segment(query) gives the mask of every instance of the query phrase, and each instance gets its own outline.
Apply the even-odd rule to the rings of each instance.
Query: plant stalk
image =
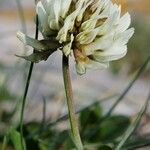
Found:
[[[30,83],[33,70],[34,66],[34,64],[35,63],[31,62],[29,70],[27,79],[24,93],[22,101],[21,111],[20,120],[20,128],[21,140],[22,150],[26,149],[25,148],[24,146],[23,135],[23,122],[24,112],[26,101],[27,96],[29,88]],[[35,39],[38,39],[38,16],[36,16],[36,28]]]
[[[69,119],[71,128],[71,130],[73,137],[74,142],[77,150],[83,150],[83,148],[81,140],[79,131],[78,124],[75,112],[74,104],[73,99],[73,94],[71,82],[69,67],[69,58],[64,55],[63,56],[62,66],[63,72],[64,83],[65,89],[67,102],[68,110]]]
[[[25,89],[23,98],[22,102],[21,111],[20,122],[20,126],[21,140],[22,150],[26,149],[24,147],[24,146],[23,142],[24,144],[23,139],[23,125],[24,111],[26,102],[26,98],[27,96],[30,83],[31,78],[34,65],[32,62],[30,65],[30,67],[27,80]]]

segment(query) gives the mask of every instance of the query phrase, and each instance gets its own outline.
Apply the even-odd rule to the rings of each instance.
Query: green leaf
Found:
[[[9,131],[9,135],[12,142],[14,146],[15,150],[22,150],[21,138],[21,134],[13,128],[12,127]],[[24,143],[24,150],[26,150],[25,141]]]
[[[102,116],[102,109],[100,105],[98,104],[100,103],[97,103],[91,107],[87,108],[80,113],[80,120],[81,128],[86,128],[84,127],[88,126],[92,124],[92,126],[95,122],[95,125]]]
[[[17,36],[22,43],[23,41],[23,43],[32,47],[36,50],[34,51],[40,52],[47,51],[53,49],[51,50],[55,49],[55,50],[61,46],[59,42],[54,39],[49,39],[51,40],[47,39],[41,40],[40,41],[36,39],[34,39],[30,37],[19,31],[17,34]]]
[[[97,150],[111,150],[113,149],[106,145],[102,145],[104,146],[100,146]]]
[[[48,58],[54,51],[47,51],[45,52],[36,52],[28,56],[20,56],[16,55],[16,56],[24,59],[28,61],[30,61],[36,63],[37,63],[44,60],[45,62]]]
[[[86,141],[87,142],[93,143],[98,142],[110,142],[114,141],[114,140],[122,135],[126,130],[130,123],[130,121],[128,117],[122,116],[112,116],[108,118],[100,123],[95,123],[88,126],[84,129],[84,132],[81,132],[81,134]]]
[[[28,137],[27,138],[26,141],[26,145],[27,149],[35,149],[46,150],[50,149],[50,150],[60,149],[62,146],[66,148],[71,147],[71,149],[74,145],[69,136],[69,131],[66,130],[61,132],[57,130],[49,128],[46,125],[44,130],[40,128],[41,126],[41,124],[40,123],[32,122],[33,123],[26,124],[24,130],[24,136]],[[36,147],[37,145],[37,149]],[[36,133],[38,134],[35,134]]]
[[[117,138],[123,134],[126,130],[130,124],[130,121],[128,117],[122,116],[111,116],[100,124],[98,132],[99,132],[99,140],[106,141],[110,141],[115,139],[116,138]]]
[[[24,130],[28,130],[26,131],[31,134],[32,133],[33,133],[38,130],[39,130],[39,129],[41,125],[40,123],[35,122],[31,122],[27,124],[26,123],[24,128],[26,129]]]
[[[60,149],[60,148],[63,144],[64,148],[64,149],[68,149],[74,147],[74,144],[70,136],[69,131],[65,130],[66,131],[62,131],[61,134],[60,132],[56,140],[55,141],[55,149]]]

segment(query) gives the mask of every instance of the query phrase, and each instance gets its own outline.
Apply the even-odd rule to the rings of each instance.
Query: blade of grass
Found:
[[[138,138],[132,139],[131,139],[128,143],[123,146],[123,150],[134,150],[138,148],[142,148],[145,147],[150,146],[150,135],[141,135],[143,136]]]
[[[133,150],[141,148],[148,147],[150,146],[150,138],[149,140],[148,138],[149,142],[148,140],[146,143],[135,145],[137,146],[132,146],[126,149],[130,150]],[[124,150],[126,150],[125,148]]]
[[[7,142],[7,135],[5,135],[3,141],[2,146],[2,150],[6,150]]]
[[[44,96],[43,97],[43,113],[40,129],[39,127],[39,132],[43,132],[44,129],[46,125],[46,100]]]
[[[31,62],[28,74],[26,85],[22,101],[21,113],[20,118],[20,130],[21,136],[22,150],[24,150],[23,139],[23,120],[24,112],[26,101],[27,96],[30,83],[33,70],[34,64],[35,63]],[[36,14],[36,30],[35,39],[38,39],[38,17]]]
[[[22,5],[21,0],[16,0],[17,7],[20,20],[21,28],[22,28],[21,31],[25,34],[27,34],[27,27],[25,17],[24,9]],[[28,67],[28,62],[25,62],[24,65],[23,75],[24,81],[25,81],[27,73],[25,72],[27,72],[26,68]],[[26,54],[26,48],[24,43],[23,46],[23,54]],[[20,64],[19,61],[15,64],[17,65]]]
[[[130,137],[134,131],[135,131],[139,124],[142,118],[146,112],[149,105],[148,106],[150,98],[150,92],[149,94],[145,104],[139,113],[136,119],[135,120],[129,127],[125,133],[122,139],[119,144],[118,144],[114,150],[120,150],[126,142]]]
[[[42,126],[45,126],[46,120],[46,100],[44,96],[43,98],[43,115],[42,122]]]
[[[133,79],[125,89],[118,99],[116,101],[108,112],[105,116],[105,118],[109,117],[116,107],[126,95],[137,80],[144,71],[148,64],[150,60],[150,55],[140,68],[139,70]]]
[[[28,75],[27,82],[25,89],[23,98],[22,103],[21,111],[20,122],[20,128],[21,138],[22,146],[22,150],[24,150],[23,141],[23,120],[24,112],[26,101],[27,96],[30,83],[31,78],[34,65],[35,64],[31,63]]]

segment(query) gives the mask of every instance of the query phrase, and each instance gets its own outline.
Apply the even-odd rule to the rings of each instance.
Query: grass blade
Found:
[[[23,141],[23,120],[24,112],[26,101],[27,96],[30,83],[33,70],[34,64],[35,63],[31,62],[28,74],[26,85],[22,101],[21,113],[20,118],[20,129],[21,137],[22,149],[24,150]],[[38,18],[36,15],[36,30],[35,39],[38,39]]]
[[[147,66],[150,60],[150,55],[145,62],[143,64],[133,79],[126,88],[120,96],[113,105],[109,111],[105,116],[105,118],[109,117],[113,111],[116,107],[126,95],[137,80],[143,72]]]
[[[138,138],[132,139],[128,142],[128,143],[123,146],[123,149],[126,150],[134,150],[138,148],[142,148],[145,147],[150,146],[150,135],[141,135],[143,136]]]
[[[115,150],[120,150],[126,142],[128,139],[132,134],[135,130],[139,124],[142,118],[146,112],[147,110],[150,98],[150,92],[149,94],[145,104],[139,113],[136,119],[135,120],[129,127],[125,133],[120,143],[116,146]]]

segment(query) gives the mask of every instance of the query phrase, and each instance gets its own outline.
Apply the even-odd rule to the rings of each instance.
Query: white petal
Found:
[[[87,31],[81,32],[81,33],[77,35],[76,40],[78,42],[81,44],[88,44],[92,42],[95,38],[98,32],[97,30],[90,30],[92,31]]]
[[[77,61],[76,64],[76,69],[77,73],[81,75],[86,73],[86,69],[83,62],[81,62]]]
[[[99,15],[102,10],[105,11],[103,10],[108,9],[105,7],[109,7],[112,2],[109,0],[98,0],[97,3],[95,3],[96,10],[91,17],[91,18],[95,18],[98,14]]]
[[[108,68],[109,64],[110,63],[105,63],[101,62],[101,63],[93,60],[89,60],[89,62],[87,63],[85,63],[85,67],[88,69],[101,69]]]
[[[92,0],[86,4],[80,11],[79,15],[77,17],[77,22],[81,22],[83,17],[83,15],[85,11],[88,7],[93,1]]]
[[[106,51],[98,51],[93,54],[94,59],[100,62],[106,62],[114,60],[117,60],[125,56],[127,52],[127,47],[125,44],[124,46],[114,45],[113,47]]]
[[[62,2],[61,10],[61,14],[60,14],[62,18],[65,18],[69,10],[72,0],[61,0]]]
[[[94,18],[88,20],[82,23],[80,30],[80,31],[84,31],[89,30],[87,31],[94,29],[98,20],[105,18],[107,18],[107,16],[105,15],[99,15]]]
[[[123,32],[129,27],[131,22],[131,18],[129,13],[126,13],[126,14],[122,16],[119,22],[118,26],[116,30],[118,31],[116,32]]]
[[[68,16],[64,22],[65,22],[64,26],[62,27],[58,33],[58,35],[56,39],[60,41],[60,43],[65,42],[67,41],[67,37],[68,31],[72,30],[74,26],[75,19],[77,15],[77,12],[73,12],[72,14]]]
[[[85,4],[87,0],[77,0],[76,3],[76,9],[78,9],[78,8],[83,6],[84,2]]]
[[[72,13],[68,16],[67,17],[64,22],[64,25],[60,30],[56,39],[60,41],[60,43],[65,42],[67,41],[67,37],[68,31],[69,31],[73,30],[74,26],[75,20],[81,9],[83,4],[84,0],[81,0],[77,3],[79,3],[79,7]]]
[[[114,13],[112,12],[111,11],[112,6],[113,8],[113,3],[111,1],[107,1],[107,3],[103,4],[102,13],[101,11],[100,15],[104,15],[108,17],[109,15],[110,17],[110,14]]]
[[[127,43],[134,33],[134,28],[131,28],[121,33],[117,33],[119,34],[114,37],[115,39],[114,40],[116,41],[114,42],[120,45],[124,45],[127,44]]]
[[[113,34],[112,34],[98,38],[93,42],[89,44],[85,45],[81,45],[82,52],[83,50],[86,55],[91,55],[94,51],[99,50],[105,50],[112,46],[113,44]]]
[[[67,56],[71,53],[72,43],[74,39],[73,33],[71,36],[71,41],[64,46],[63,49],[64,54]]]
[[[51,31],[49,27],[48,20],[48,16],[40,0],[37,4],[36,11],[38,16],[40,29],[42,33],[46,35],[50,35],[51,33]]]
[[[120,12],[114,12],[105,22],[102,26],[99,27],[99,33],[97,34],[102,35],[106,35],[106,34],[111,32],[112,31],[116,28],[116,24],[115,26],[116,22],[117,19],[116,18],[118,17],[118,13]]]
[[[108,68],[109,64],[108,62],[104,63],[106,62],[99,62],[89,59],[87,59],[89,60],[85,62],[81,61],[77,61],[76,63],[76,67],[77,73],[81,75],[86,73],[86,69],[95,69],[93,70],[97,69],[101,69]]]
[[[61,7],[62,3],[60,2],[63,0],[55,0],[54,4],[54,8],[55,20],[55,29],[59,30],[59,19],[61,15]]]
[[[42,3],[44,8],[45,9],[47,14],[49,15],[51,11],[52,7],[53,0],[41,0]]]

